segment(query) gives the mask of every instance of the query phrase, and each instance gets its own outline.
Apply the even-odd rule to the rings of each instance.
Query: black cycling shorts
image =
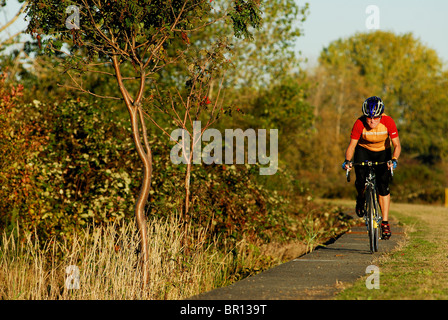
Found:
[[[362,147],[358,145],[355,149],[354,160],[355,163],[363,162],[367,160],[375,162],[386,162],[392,159],[392,155],[391,148],[386,149],[383,151],[375,152]],[[382,196],[386,196],[390,194],[389,185],[391,175],[390,174],[390,170],[388,170],[387,164],[383,164],[375,167],[376,181],[378,192],[378,194]],[[368,173],[368,167],[360,166],[355,166],[356,179],[355,184],[356,187],[359,191],[364,189],[366,177]]]

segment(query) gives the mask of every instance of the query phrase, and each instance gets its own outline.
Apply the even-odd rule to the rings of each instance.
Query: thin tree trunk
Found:
[[[147,141],[147,134],[143,116],[140,105],[134,110],[133,121],[132,119],[134,141],[141,161],[142,161],[144,174],[143,177],[139,195],[135,205],[135,215],[140,236],[141,245],[141,258],[143,285],[145,287],[149,280],[148,266],[149,256],[145,210],[145,206],[148,199],[151,186],[152,170],[152,156],[150,147]],[[140,122],[142,126],[143,142],[146,149],[146,153],[143,149],[138,126],[138,122]]]
[[[145,214],[145,206],[148,199],[151,186],[152,168],[152,159],[151,150],[147,136],[146,126],[141,107],[141,99],[143,94],[145,78],[145,72],[141,69],[140,86],[139,91],[135,100],[131,98],[129,93],[124,86],[122,76],[119,67],[119,63],[117,57],[113,55],[112,60],[116,74],[116,78],[130,116],[133,139],[140,159],[142,161],[144,173],[139,195],[135,204],[135,216],[139,232],[140,238],[142,277],[142,286],[144,290],[149,280],[148,264],[149,256],[147,230]],[[139,124],[142,130],[141,135],[140,134]]]
[[[185,202],[184,215],[184,219],[187,219],[187,216],[189,212],[190,202],[190,186],[191,166],[191,160],[187,165],[185,181]]]

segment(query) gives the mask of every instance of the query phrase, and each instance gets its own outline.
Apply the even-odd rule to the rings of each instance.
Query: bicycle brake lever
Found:
[[[391,174],[392,178],[394,174],[393,172],[394,168],[393,170],[393,165],[390,167]],[[390,160],[389,159],[388,164],[391,164],[392,162],[392,160]]]

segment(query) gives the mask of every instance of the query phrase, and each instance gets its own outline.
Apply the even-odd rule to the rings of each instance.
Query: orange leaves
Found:
[[[0,102],[2,102],[2,106],[6,108],[11,108],[14,104],[18,97],[22,96],[23,94],[23,90],[24,88],[22,84],[18,84],[17,86],[7,84],[6,79],[8,75],[7,71],[7,67],[6,70],[1,74],[0,75]]]
[[[185,44],[186,43],[188,45],[190,45],[190,40],[185,32],[181,32],[181,36]]]
[[[17,96],[17,97],[19,96],[23,96],[23,92],[24,86],[22,84],[18,84],[17,87],[14,88],[14,86],[11,90],[11,95],[15,97]]]
[[[37,36],[37,37],[39,49],[41,49],[41,37],[39,33]]]

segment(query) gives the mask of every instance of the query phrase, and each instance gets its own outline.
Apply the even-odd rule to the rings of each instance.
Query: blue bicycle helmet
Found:
[[[365,100],[362,106],[362,111],[365,116],[371,118],[375,117],[379,117],[384,111],[384,104],[382,101],[382,99],[376,96],[372,96],[374,97],[370,97]]]

